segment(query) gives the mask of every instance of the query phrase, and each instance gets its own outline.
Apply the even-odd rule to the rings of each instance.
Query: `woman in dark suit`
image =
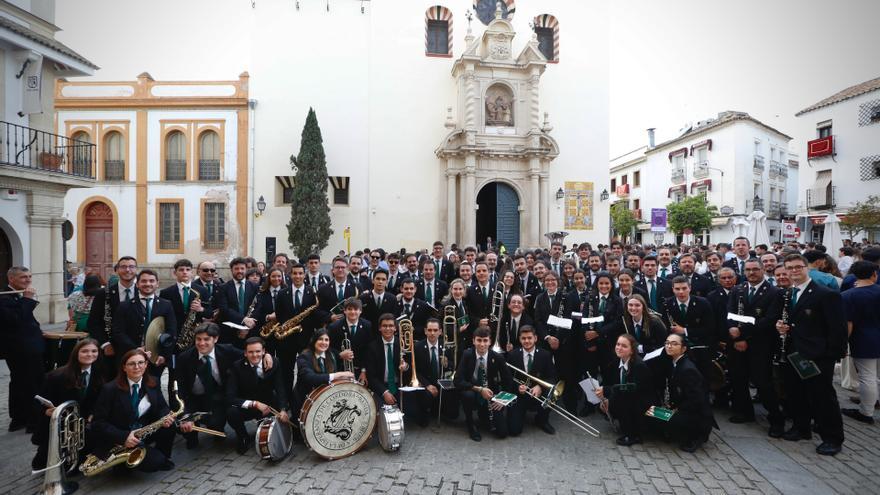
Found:
[[[266,323],[276,321],[275,305],[277,296],[286,288],[283,270],[279,267],[275,266],[268,270],[256,296],[257,301],[255,305],[253,316],[256,321],[255,329],[260,330]],[[269,338],[266,342],[269,354],[274,354],[274,349],[277,339]]]
[[[94,441],[90,450],[99,458],[106,458],[110,450],[117,445],[133,448],[141,444],[142,440],[134,436],[134,431],[142,427],[163,419],[162,428],[143,440],[143,444],[156,444],[145,446],[146,454],[138,469],[146,472],[172,470],[175,464],[170,460],[175,430],[170,428],[174,423],[174,419],[169,415],[170,409],[160,390],[158,380],[146,373],[148,360],[145,352],[137,347],[125,353],[120,360],[120,370],[116,380],[103,385],[93,412],[92,432]]]
[[[630,446],[642,442],[641,438],[645,423],[645,413],[652,404],[654,390],[648,367],[641,359],[636,351],[637,342],[632,335],[624,334],[617,338],[614,351],[618,359],[617,366],[618,372],[605,373],[603,386],[598,388],[596,393],[603,401],[600,406],[607,414],[619,421],[622,435],[616,441],[619,446]],[[614,369],[612,364],[608,369]]]
[[[79,404],[79,416],[87,419],[91,416],[100,390],[104,382],[105,375],[98,364],[99,346],[97,341],[89,338],[78,341],[70,353],[67,364],[48,373],[40,396],[50,401],[55,407],[73,399]],[[39,414],[38,425],[33,434],[31,441],[38,449],[32,461],[33,470],[46,468],[49,436],[49,421],[55,409],[37,403]]]
[[[335,352],[330,349],[330,337],[325,329],[317,329],[313,335],[306,350],[298,356],[297,361],[298,377],[296,391],[300,401],[315,389],[336,379],[345,378],[354,380],[354,373],[346,371],[339,371],[341,362]]]
[[[609,325],[605,327],[606,339],[616,342],[617,336],[624,334],[633,335],[637,341],[636,352],[642,356],[662,347],[668,332],[660,317],[650,312],[646,301],[640,294],[634,294],[627,299],[626,310]]]

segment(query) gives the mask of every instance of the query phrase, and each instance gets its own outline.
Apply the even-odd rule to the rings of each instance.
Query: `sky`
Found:
[[[610,73],[596,76],[610,78],[609,150],[611,159],[648,143],[645,129],[654,126],[658,143],[677,136],[686,123],[713,117],[725,110],[743,111],[791,136],[797,128],[794,113],[847,87],[880,76],[880,0],[522,0],[518,3],[542,1],[551,13],[553,3],[575,1],[608,2]],[[142,71],[151,69],[157,80],[204,79],[226,79],[246,68],[249,53],[235,36],[237,23],[251,10],[248,0],[215,0],[209,10],[201,2],[177,1],[174,15],[166,16],[150,8],[148,3],[125,0],[59,0],[56,5],[56,23],[69,29],[56,36],[102,67],[91,80],[131,80]],[[177,34],[178,54],[169,54],[157,65],[149,37],[122,46],[109,40],[124,38],[130,26],[117,20],[126,16],[154,22],[159,14],[164,27],[156,35]],[[211,40],[186,35],[193,18],[217,27]],[[206,44],[223,52],[225,57],[199,57]],[[566,29],[578,29],[576,21],[561,23],[561,43]],[[98,24],[101,33],[79,27]],[[590,56],[589,47],[583,47],[580,56]]]

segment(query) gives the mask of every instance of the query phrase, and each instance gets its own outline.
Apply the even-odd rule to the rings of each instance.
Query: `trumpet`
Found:
[[[599,431],[564,408],[557,403],[558,399],[562,396],[565,384],[562,380],[554,384],[550,383],[532,375],[510,363],[506,363],[509,368],[525,377],[525,380],[517,378],[512,378],[516,383],[528,386],[532,383],[540,385],[543,389],[547,389],[546,394],[541,397],[536,397],[528,393],[526,395],[539,402],[542,408],[548,408],[560,415],[565,419],[587,433],[597,438],[601,435]]]
[[[348,331],[344,331],[344,338],[341,344],[341,352],[347,351],[352,349],[351,342],[348,335]],[[350,372],[354,374],[354,368],[352,360],[343,360],[344,371]]]
[[[499,342],[500,338],[501,322],[503,318],[504,306],[504,285],[503,281],[497,282],[493,293],[490,316],[490,321],[495,323],[496,327],[495,337],[492,349],[495,353],[500,353],[504,352],[501,347]]]
[[[399,335],[401,354],[409,353],[411,361],[410,365],[412,373],[411,381],[408,386],[410,387],[417,388],[421,386],[416,375],[416,365],[414,347],[414,329],[412,321],[408,319],[404,319],[400,321],[400,331]]]

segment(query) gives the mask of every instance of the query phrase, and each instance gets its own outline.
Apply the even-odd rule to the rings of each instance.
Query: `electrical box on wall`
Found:
[[[17,201],[19,197],[18,191],[14,189],[3,189],[0,193],[0,198],[5,199],[3,200]]]

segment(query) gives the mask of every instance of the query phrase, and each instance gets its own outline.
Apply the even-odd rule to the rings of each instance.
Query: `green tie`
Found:
[[[209,283],[208,285],[207,283],[207,287],[209,295],[209,299],[212,298],[213,292],[213,283]]]
[[[244,283],[240,281],[238,289],[238,296],[239,312],[244,314],[245,310],[245,306]]]
[[[598,309],[600,314],[604,314],[606,306],[606,298],[607,297],[603,296],[600,298],[599,307]]]
[[[125,288],[125,302],[130,302],[131,298],[131,288],[127,288],[126,290]]]
[[[793,310],[797,302],[798,296],[799,288],[795,287],[792,290],[790,309]]]
[[[436,380],[438,377],[438,370],[439,368],[436,347],[431,346],[431,361],[432,379]]]
[[[620,369],[620,384],[624,384],[625,382],[625,368],[621,366]]]
[[[354,337],[357,331],[357,324],[354,324],[350,326],[350,332],[352,337]]]
[[[769,277],[768,280],[771,286],[775,286],[775,278],[773,277]]]
[[[294,310],[298,310],[301,306],[300,291],[298,288],[295,292],[294,309]]]
[[[684,303],[680,303],[679,307],[680,311],[681,317],[683,320],[686,319],[687,311],[686,305]]]
[[[634,328],[635,330],[635,334],[636,340],[640,340],[642,325],[640,324],[636,324]]]
[[[139,384],[133,384],[131,389],[130,402],[133,413],[133,419],[132,423],[135,424],[137,423],[139,416],[138,412],[139,396]]]
[[[435,269],[435,273],[438,275],[442,274],[441,273],[441,264],[439,260],[435,259],[434,261]]]
[[[341,302],[344,298],[344,293],[343,286],[342,284],[338,284],[337,298],[337,302]]]
[[[662,268],[661,271],[661,277],[666,278],[667,274],[667,270],[666,268]]]
[[[152,320],[151,316],[152,310],[152,297],[147,297],[149,298],[145,298],[146,307],[145,316],[145,324],[149,324]]]
[[[409,303],[405,303],[405,313],[408,315],[410,315],[410,309],[411,305]]]
[[[649,287],[650,291],[649,295],[650,303],[651,308],[655,310],[657,309],[657,298],[655,282],[652,280],[648,280]]]
[[[80,386],[79,395],[81,402],[85,398],[88,386],[88,381],[89,371],[82,371],[79,384]]]
[[[318,359],[322,375],[326,373],[325,362],[325,358],[323,357],[321,357]]]
[[[386,357],[387,375],[388,391],[394,395],[397,393],[396,373],[393,352],[393,343],[386,343],[386,349],[387,359]]]
[[[429,282],[426,282],[426,301],[432,304],[433,304],[433,290],[432,292],[433,281]]]
[[[183,306],[185,311],[188,310],[189,304],[189,288],[185,286],[184,285],[183,292]]]
[[[740,275],[743,275],[744,273],[744,261],[740,261],[739,265],[740,269],[739,271]]]
[[[488,301],[488,289],[487,287],[483,287],[482,293],[483,292],[484,301]]]
[[[527,369],[528,373],[530,373],[531,375],[533,368],[533,354],[530,353],[528,356]]]
[[[754,287],[751,287],[749,293],[748,298],[748,302],[751,303],[755,294],[755,290],[756,291]]]

